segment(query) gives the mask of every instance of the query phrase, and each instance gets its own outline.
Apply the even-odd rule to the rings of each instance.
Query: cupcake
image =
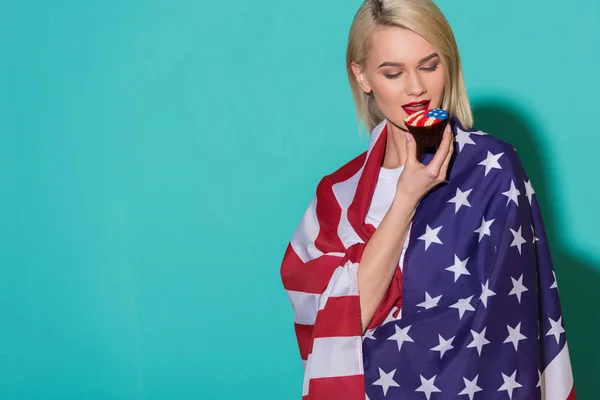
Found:
[[[408,116],[404,121],[408,130],[412,133],[418,148],[420,154],[428,149],[439,147],[442,139],[444,130],[449,120],[448,112],[439,108],[428,110],[422,110]]]

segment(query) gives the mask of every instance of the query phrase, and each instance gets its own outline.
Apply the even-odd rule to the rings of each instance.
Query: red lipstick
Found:
[[[403,110],[409,115],[422,110],[424,109],[428,109],[430,102],[429,100],[424,100],[422,101],[409,103],[402,106]]]

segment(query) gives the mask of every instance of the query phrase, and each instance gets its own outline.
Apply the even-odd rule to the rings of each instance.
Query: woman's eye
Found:
[[[421,69],[428,72],[432,72],[435,71],[438,67],[439,64],[435,64],[434,66],[430,67],[424,67]]]
[[[402,73],[403,72],[398,72],[400,73],[392,74],[384,74],[384,76],[388,79],[394,79],[399,77]]]

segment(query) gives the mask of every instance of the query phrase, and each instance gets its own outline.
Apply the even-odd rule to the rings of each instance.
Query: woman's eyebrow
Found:
[[[387,62],[385,62],[378,66],[378,68],[381,68],[386,66],[399,67],[403,67],[404,65],[403,63],[399,63],[386,61]],[[439,56],[437,53],[433,53],[419,60],[419,64],[420,64],[424,63],[434,58]]]

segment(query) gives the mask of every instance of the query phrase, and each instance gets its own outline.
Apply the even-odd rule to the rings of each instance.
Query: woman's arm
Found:
[[[396,193],[393,203],[367,244],[358,267],[358,278],[362,331],[365,332],[388,289],[398,264],[408,229],[420,200],[428,191],[446,179],[447,168],[453,152],[452,136],[449,125],[444,133],[443,140],[434,157],[426,167],[416,159],[416,144],[410,134],[406,134],[407,158],[404,169],[399,179]]]
[[[401,254],[408,229],[415,212],[417,203],[408,197],[397,194],[394,202],[369,241],[366,246],[358,270],[358,280],[359,288],[362,331],[365,332],[386,292],[395,273]]]

